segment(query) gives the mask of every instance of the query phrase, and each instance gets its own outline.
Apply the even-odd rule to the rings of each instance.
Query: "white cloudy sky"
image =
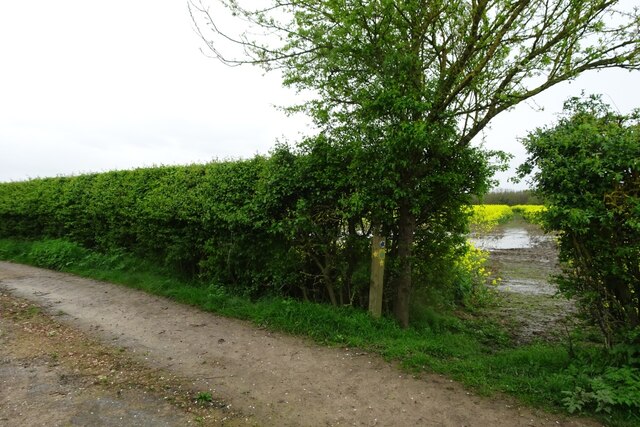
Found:
[[[39,0],[15,1],[1,0],[0,5],[0,182],[23,179],[164,164],[183,164],[225,158],[249,157],[257,153],[267,153],[278,137],[294,138],[306,129],[304,118],[287,118],[272,106],[290,104],[295,95],[281,88],[277,75],[264,76],[261,70],[250,68],[228,68],[200,53],[201,41],[193,31],[185,0],[114,0],[101,2],[86,0]],[[561,108],[563,100],[584,90],[589,93],[602,93],[623,113],[640,106],[640,74],[621,71],[607,71],[585,75],[574,82],[551,89],[534,100],[546,110],[538,112],[525,105],[498,117],[485,135],[487,147],[506,150],[516,155],[515,165],[524,159],[524,150],[516,139],[535,127],[550,123]],[[500,176],[503,187],[513,187],[504,176]]]

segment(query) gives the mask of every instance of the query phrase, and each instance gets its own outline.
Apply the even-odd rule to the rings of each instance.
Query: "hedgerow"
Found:
[[[36,238],[68,238],[89,248],[102,250],[123,249],[173,268],[190,278],[200,276],[247,290],[259,281],[262,287],[270,283],[263,278],[285,267],[290,270],[286,275],[294,275],[299,268],[292,257],[288,257],[283,235],[271,232],[265,212],[261,211],[256,191],[267,162],[265,158],[257,157],[247,161],[218,162],[201,165],[162,167],[110,172],[72,177],[50,178],[1,184],[0,189],[0,233],[1,237]]]
[[[323,301],[328,298],[328,288],[332,291],[332,303],[354,300],[359,290],[351,278],[360,270],[359,277],[366,278],[366,233],[348,233],[343,216],[336,214],[337,204],[335,197],[335,182],[324,183],[304,165],[304,158],[280,147],[270,159],[258,156],[249,160],[215,162],[204,165],[170,166],[6,183],[0,185],[0,236],[25,239],[58,238],[69,239],[91,249],[109,251],[122,249],[173,269],[185,276],[210,283],[220,283],[234,292],[256,296],[272,293]],[[358,253],[342,256],[356,247]]]
[[[158,167],[66,177],[48,178],[0,184],[0,238],[45,239],[63,239],[77,243],[88,249],[105,252],[124,251],[172,269],[188,279],[221,286],[233,293],[255,297],[273,294],[313,301],[364,307],[368,304],[371,226],[375,215],[388,242],[387,281],[393,284],[398,266],[397,230],[378,213],[372,212],[385,196],[373,197],[362,190],[364,186],[353,178],[360,172],[345,169],[359,152],[339,149],[320,138],[297,151],[280,145],[267,157],[257,156],[249,160],[221,161],[200,165]],[[460,268],[458,261],[467,251],[465,235],[466,199],[460,197],[445,202],[437,182],[430,183],[433,202],[428,205],[428,227],[421,227],[416,238],[414,278],[419,285],[417,293],[443,296],[446,304],[474,300],[463,295],[481,289],[473,273]],[[389,311],[394,297],[391,286],[385,297],[385,309]],[[393,219],[394,211],[391,206],[388,216]]]

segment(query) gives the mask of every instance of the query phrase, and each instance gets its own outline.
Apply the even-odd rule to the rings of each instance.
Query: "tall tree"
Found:
[[[214,57],[229,65],[252,64],[281,71],[284,84],[305,92],[307,101],[290,109],[309,113],[321,131],[339,141],[358,142],[364,152],[374,154],[371,166],[385,171],[384,177],[368,184],[376,189],[383,183],[382,193],[390,198],[374,209],[374,215],[391,219],[397,232],[397,254],[399,259],[394,313],[402,325],[408,325],[412,277],[411,260],[416,230],[421,226],[419,218],[424,207],[423,182],[444,169],[457,170],[463,175],[472,171],[460,165],[473,165],[471,152],[463,155],[471,142],[496,115],[560,82],[574,78],[584,71],[619,67],[638,70],[640,54],[640,18],[637,11],[619,11],[615,0],[372,0],[263,0],[257,8],[239,0],[219,0],[212,5],[224,8],[237,20],[234,31],[222,28],[223,20],[201,1],[192,0],[190,7],[196,27]],[[482,189],[478,182],[465,187],[458,178],[451,180],[449,190],[461,194]]]

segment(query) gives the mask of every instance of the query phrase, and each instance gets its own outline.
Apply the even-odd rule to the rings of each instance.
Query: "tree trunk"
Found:
[[[329,253],[325,253],[324,259],[324,263],[320,261],[318,257],[312,254],[312,257],[319,269],[322,277],[322,281],[325,286],[328,295],[332,305],[337,307],[338,303],[333,286],[333,280],[331,274],[331,265]]]
[[[322,275],[324,284],[329,296],[332,305],[337,307],[338,303],[336,297],[335,292],[333,288],[333,283],[329,269],[328,267],[322,269]]]
[[[402,201],[400,205],[398,222],[399,226],[398,235],[398,253],[399,269],[398,276],[396,280],[396,297],[394,303],[394,314],[401,327],[405,328],[409,326],[409,317],[410,299],[412,284],[412,250],[416,223],[415,218],[409,207],[409,201]]]

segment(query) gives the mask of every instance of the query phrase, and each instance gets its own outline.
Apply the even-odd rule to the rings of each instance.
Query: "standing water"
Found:
[[[538,230],[537,234],[532,227],[527,227],[516,226],[512,227],[499,227],[485,234],[473,234],[468,240],[476,247],[483,250],[510,249],[528,249],[549,240],[549,236],[543,234]]]
[[[555,244],[549,235],[544,234],[539,226],[525,222],[522,218],[514,218],[507,223],[498,226],[487,232],[476,232],[469,237],[469,241],[477,248],[488,251],[491,269],[502,279],[498,289],[504,291],[526,294],[546,294],[551,295],[556,293],[556,288],[549,283],[550,276],[556,273],[555,269],[557,264]]]
[[[507,223],[498,226],[488,232],[474,232],[469,237],[469,241],[476,247],[489,252],[488,266],[501,280],[497,288],[500,292],[502,303],[494,310],[494,314],[509,326],[517,342],[527,342],[544,337],[548,338],[562,333],[563,323],[574,310],[573,303],[562,298],[556,298],[557,287],[550,282],[551,276],[559,273],[556,242],[552,235],[547,235],[536,225],[528,223],[517,215]]]

